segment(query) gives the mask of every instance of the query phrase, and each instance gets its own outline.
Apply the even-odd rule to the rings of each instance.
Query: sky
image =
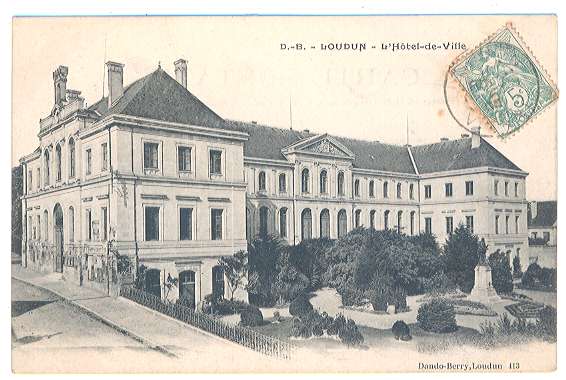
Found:
[[[415,145],[439,141],[443,136],[453,140],[465,132],[448,113],[447,103],[460,121],[480,126],[488,141],[530,175],[527,179],[527,198],[534,200],[556,199],[556,104],[550,106],[514,135],[502,140],[476,117],[476,110],[471,110],[461,89],[449,78],[446,88],[447,102],[444,96],[444,83],[448,67],[464,50],[458,49],[384,51],[381,45],[391,43],[460,43],[470,50],[508,22],[512,22],[534,57],[554,81],[557,76],[557,24],[554,16],[417,16],[395,17],[129,17],[15,18],[13,25],[12,165],[16,165],[20,157],[33,151],[38,145],[39,119],[48,115],[53,105],[52,72],[61,64],[69,67],[67,88],[81,91],[88,104],[93,104],[103,95],[105,62],[111,60],[124,64],[124,84],[130,83],[160,66],[174,77],[173,62],[181,57],[188,61],[188,89],[223,118],[247,121],[300,130],[399,144]],[[365,51],[321,49],[331,43],[367,44]],[[305,50],[281,49],[282,45],[292,46],[301,43]]]

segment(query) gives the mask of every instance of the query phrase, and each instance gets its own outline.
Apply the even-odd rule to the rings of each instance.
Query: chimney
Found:
[[[175,77],[177,81],[178,82],[185,88],[187,88],[187,61],[183,59],[178,59],[178,60],[174,62],[175,70]]]
[[[446,142],[450,140],[446,137],[443,137],[439,140],[442,142]]]
[[[473,148],[471,149],[477,148],[479,147],[481,142],[480,131],[480,126],[471,128],[472,142],[471,147]]]
[[[54,97],[55,105],[59,105],[66,100],[66,86],[68,71],[68,67],[60,65],[53,73],[54,89]]]
[[[537,202],[535,201],[531,201],[530,204],[530,209],[531,219],[537,218],[536,217],[538,212],[537,207]]]
[[[123,70],[124,64],[108,61],[106,64],[108,73],[107,74],[108,101],[108,106],[109,108],[122,96],[124,91],[123,86]]]
[[[67,99],[70,103],[81,98],[80,97],[81,91],[73,90],[70,89],[66,91],[67,95]]]

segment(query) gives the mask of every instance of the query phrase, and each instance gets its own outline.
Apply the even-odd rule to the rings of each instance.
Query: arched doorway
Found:
[[[301,236],[301,240],[307,240],[312,238],[312,217],[311,210],[309,209],[305,209],[302,211],[301,218],[301,229],[302,233]]]
[[[345,235],[346,235],[347,231],[347,218],[346,211],[343,209],[339,211],[337,221],[337,237],[340,238]]]
[[[156,296],[156,297],[161,298],[160,270],[156,269],[148,269],[145,274],[145,291]]]
[[[323,238],[330,238],[330,214],[328,209],[324,209],[321,211],[320,218],[320,237]]]
[[[190,270],[184,270],[179,275],[179,298],[184,306],[194,308],[196,304],[195,295],[195,272]]]
[[[63,213],[62,208],[58,202],[54,207],[53,218],[54,241],[55,247],[55,271],[61,273],[63,269],[63,260],[64,238]]]

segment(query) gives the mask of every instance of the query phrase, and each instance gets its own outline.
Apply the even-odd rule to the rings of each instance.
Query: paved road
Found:
[[[98,321],[84,314],[77,308],[64,302],[50,292],[32,286],[12,278],[12,365],[15,372],[71,371],[76,372],[103,372],[119,368],[128,371],[139,371],[140,365],[158,361],[163,364],[172,359],[159,352],[150,349],[131,338],[122,334]]]

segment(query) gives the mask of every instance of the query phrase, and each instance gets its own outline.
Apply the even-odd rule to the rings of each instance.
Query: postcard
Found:
[[[11,349],[14,373],[248,373],[511,372],[554,371],[557,366],[557,39],[557,17],[552,15],[413,15],[409,16],[282,16],[14,17],[13,22]]]

